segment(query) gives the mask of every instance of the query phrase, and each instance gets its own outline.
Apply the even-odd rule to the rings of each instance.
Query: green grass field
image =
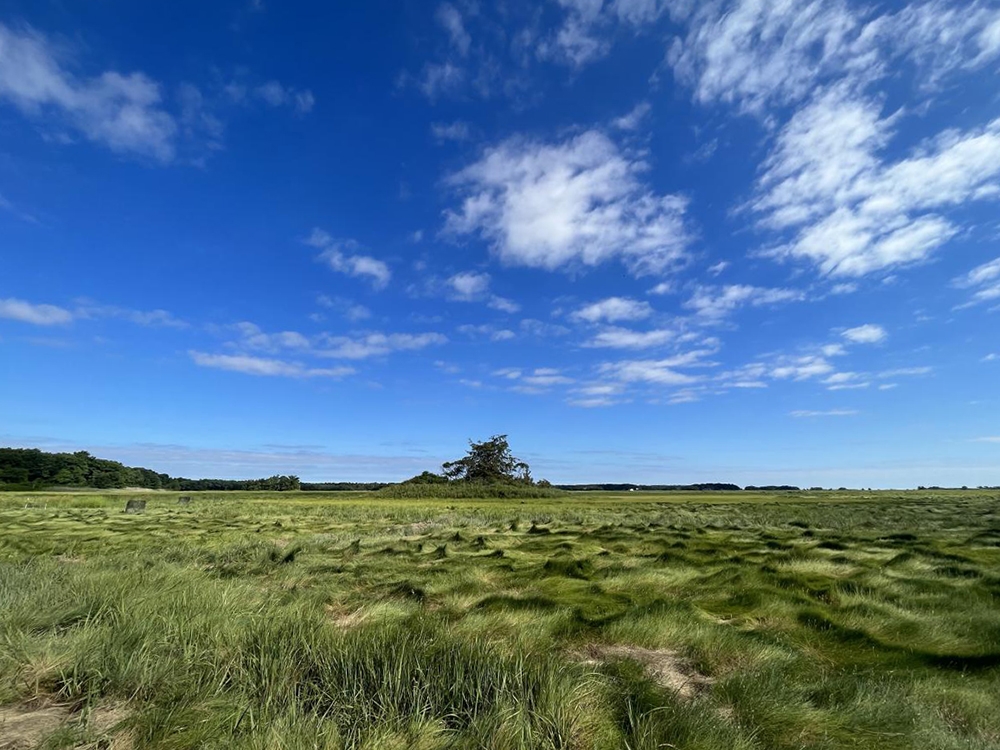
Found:
[[[190,505],[178,505],[176,494],[145,493],[146,513],[123,514],[126,494],[0,494],[0,748],[685,748],[704,750],[839,748],[1000,749],[1000,492],[925,492],[900,493],[684,494],[583,494],[528,500],[396,499],[357,494],[194,494]]]

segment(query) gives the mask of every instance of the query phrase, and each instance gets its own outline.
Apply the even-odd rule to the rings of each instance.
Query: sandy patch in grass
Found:
[[[16,707],[0,707],[0,750],[28,750],[37,746],[46,738],[70,720],[70,714],[68,706],[48,706],[33,708],[22,706]]]
[[[579,656],[584,664],[594,664],[623,659],[628,659],[639,663],[650,677],[659,685],[673,691],[680,697],[688,701],[712,683],[712,678],[699,672],[686,660],[675,651],[668,649],[650,649],[628,645],[589,644]]]

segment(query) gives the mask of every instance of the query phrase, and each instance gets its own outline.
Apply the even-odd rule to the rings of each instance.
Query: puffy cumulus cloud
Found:
[[[619,297],[611,297],[586,305],[572,313],[570,317],[575,320],[590,323],[608,322],[631,321],[644,319],[652,315],[653,309],[647,302]]]
[[[567,267],[596,266],[614,259],[621,260],[634,275],[663,274],[686,262],[690,235],[685,225],[686,199],[679,195],[659,195],[645,187],[640,178],[647,166],[641,158],[626,154],[602,132],[591,130],[555,144],[514,138],[486,150],[478,161],[452,175],[448,181],[462,199],[460,207],[446,212],[445,231],[453,236],[478,234],[491,243],[493,251],[505,264],[553,270]]]
[[[961,288],[972,289],[973,291],[968,301],[958,307],[969,307],[983,303],[1000,302],[1000,257],[976,267],[955,280],[955,285]]]
[[[320,250],[318,258],[335,271],[356,277],[368,278],[375,289],[383,289],[391,280],[391,271],[386,263],[373,257],[359,253],[361,245],[353,239],[336,239],[321,229],[315,227],[309,237],[304,240],[305,244]]]
[[[243,355],[212,354],[192,350],[188,353],[197,366],[224,370],[259,376],[302,378],[322,377],[337,378],[352,374],[356,371],[349,367],[323,368],[310,368],[301,363]]]
[[[860,326],[848,329],[842,332],[842,337],[853,343],[872,344],[883,342],[888,336],[884,328],[878,325],[872,324],[866,324]]]
[[[466,302],[481,301],[486,303],[490,308],[507,313],[517,313],[520,309],[520,305],[509,299],[490,293],[491,276],[486,272],[459,272],[447,279],[446,286],[452,299]]]
[[[168,163],[176,155],[177,120],[164,108],[161,85],[141,72],[125,74],[110,70],[91,78],[80,78],[66,68],[66,55],[41,34],[29,28],[14,30],[0,23],[0,99],[5,99],[31,118],[45,122],[47,127],[66,125],[93,142],[99,143],[117,153],[131,153]]]
[[[47,326],[68,324],[74,320],[74,314],[70,311],[61,307],[49,304],[37,304],[14,298],[0,298],[0,318],[13,320],[34,325]]]
[[[787,240],[777,242],[767,255],[811,261],[824,275],[858,277],[888,268],[924,260],[960,230],[944,213],[955,206],[1000,197],[1000,119],[967,131],[949,130],[930,140],[909,156],[892,162],[882,152],[893,136],[897,115],[883,116],[880,102],[839,85],[820,93],[782,128],[757,184],[757,194],[748,207],[759,215],[761,227],[790,235]]]
[[[805,299],[805,293],[796,290],[775,288],[765,288],[746,285],[729,285],[721,287],[699,286],[692,297],[684,303],[685,307],[694,311],[699,317],[712,321],[719,321],[739,308],[747,305],[757,307],[792,301],[800,301]]]
[[[462,272],[451,276],[447,282],[453,293],[458,299],[469,300],[480,297],[488,291],[491,278],[489,273]]]

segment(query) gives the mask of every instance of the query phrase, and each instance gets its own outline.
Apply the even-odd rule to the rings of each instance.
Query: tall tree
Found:
[[[443,463],[442,467],[444,475],[452,480],[497,483],[518,482],[532,484],[529,465],[512,455],[506,435],[495,435],[488,440],[478,443],[470,440],[470,447],[466,456],[455,461]]]

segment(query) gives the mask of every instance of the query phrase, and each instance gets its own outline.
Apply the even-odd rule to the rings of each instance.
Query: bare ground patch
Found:
[[[585,664],[595,664],[624,659],[635,661],[642,666],[651,679],[661,686],[673,691],[680,697],[689,701],[712,683],[712,679],[696,670],[692,664],[675,651],[668,649],[649,649],[627,645],[590,644],[576,657]]]
[[[0,750],[28,750],[35,747],[51,734],[70,721],[72,715],[68,706],[47,705],[38,707],[21,706],[7,707],[0,707]]]

